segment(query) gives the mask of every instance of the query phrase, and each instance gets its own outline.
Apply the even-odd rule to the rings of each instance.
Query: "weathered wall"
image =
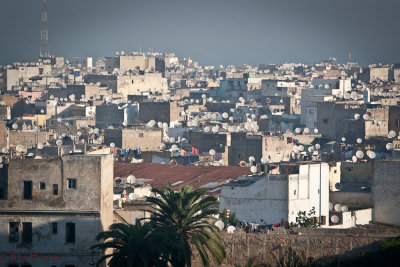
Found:
[[[316,259],[331,257],[342,257],[346,254],[356,253],[377,245],[375,242],[379,242],[390,237],[398,236],[400,231],[393,229],[382,230],[362,229],[351,229],[345,230],[329,229],[294,229],[295,234],[289,234],[287,230],[283,229],[279,229],[273,232],[248,234],[244,233],[229,234],[225,233],[222,235],[225,246],[227,256],[222,266],[225,267],[237,264],[245,265],[251,259],[259,263],[263,262],[272,264],[274,266],[276,263],[271,253],[275,254],[279,258],[280,255],[286,255],[289,247],[291,247],[299,254]],[[191,266],[201,266],[201,261],[196,257]]]
[[[373,167],[373,173],[372,196],[374,207],[373,219],[376,222],[400,226],[400,212],[398,212],[398,207],[400,207],[400,182],[399,175],[400,159],[393,159],[391,160],[387,160],[375,161]]]
[[[329,201],[335,205],[335,204],[339,204],[348,206],[350,208],[369,208],[373,206],[372,203],[372,196],[370,192],[345,192],[337,191],[335,192],[330,192],[329,197]]]

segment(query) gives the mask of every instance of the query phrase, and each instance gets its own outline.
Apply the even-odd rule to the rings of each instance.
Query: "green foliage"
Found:
[[[169,256],[168,251],[174,249],[175,243],[170,241],[174,239],[174,235],[164,229],[158,229],[154,228],[152,223],[141,223],[138,219],[135,225],[120,223],[115,223],[110,226],[109,230],[99,233],[96,238],[97,241],[104,240],[104,243],[97,244],[91,247],[91,249],[99,249],[104,252],[107,249],[111,249],[112,253],[107,254],[98,260],[96,267],[108,258],[110,258],[109,266],[113,267],[126,266],[138,266],[142,267],[159,266],[168,266]]]
[[[326,266],[345,266],[343,267],[350,266],[364,266],[368,267],[377,266],[383,266],[388,267],[395,266],[399,266],[400,244],[400,235],[398,237],[383,241],[380,245],[377,250],[368,252],[364,252],[356,256],[346,259],[338,260],[338,259]]]
[[[289,247],[289,249],[287,255],[282,255],[282,256],[278,258],[275,254],[271,252],[271,254],[274,258],[278,267],[307,267],[312,266],[313,262],[312,260],[307,258],[303,256],[298,255],[292,248],[293,247]]]
[[[183,266],[191,267],[192,246],[199,252],[203,265],[210,266],[210,260],[209,255],[211,254],[217,264],[221,264],[226,255],[224,245],[221,238],[219,229],[214,225],[215,219],[214,215],[218,214],[217,206],[218,202],[216,198],[211,196],[204,196],[209,192],[205,189],[198,189],[194,190],[189,186],[184,186],[177,192],[170,186],[164,190],[154,189],[151,190],[159,197],[148,197],[147,201],[155,205],[154,210],[148,210],[154,215],[151,219],[155,226],[161,228],[170,228],[174,233],[178,241],[179,249],[172,250],[171,257],[171,264],[178,267]]]
[[[237,218],[235,213],[231,213],[229,216],[229,218],[226,217],[226,212],[224,211],[221,215],[221,221],[226,225],[232,225],[236,227],[239,222],[239,220]]]
[[[313,208],[307,214],[306,211],[299,211],[298,213],[297,222],[295,223],[290,223],[290,226],[293,227],[300,227],[315,228],[320,226],[320,223],[316,220],[315,215],[315,207],[311,207]]]

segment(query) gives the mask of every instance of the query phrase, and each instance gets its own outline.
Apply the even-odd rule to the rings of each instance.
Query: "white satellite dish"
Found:
[[[37,156],[33,159],[44,159],[40,156]]]
[[[214,149],[210,149],[209,152],[210,155],[213,156],[215,155],[216,151]]]
[[[333,210],[333,204],[331,203],[329,203],[329,210]]]
[[[110,143],[110,147],[113,148],[115,148],[115,143]]]
[[[136,181],[136,177],[132,175],[129,175],[127,178],[127,183],[132,184],[134,184]]]
[[[136,200],[136,195],[134,193],[130,193],[128,196],[128,198],[131,202],[132,201]]]
[[[362,143],[362,139],[361,138],[357,138],[357,141],[356,139],[357,143],[361,144]]]
[[[217,226],[221,231],[225,226],[225,224],[220,220],[219,220],[215,222],[215,226]]]
[[[341,210],[342,206],[339,204],[335,204],[334,206],[334,210],[337,212],[341,212]]]
[[[348,211],[348,207],[346,206],[342,206],[341,209],[342,212],[347,212]]]
[[[359,149],[356,153],[356,157],[359,159],[363,158],[364,156],[364,152],[360,150]]]
[[[337,224],[339,221],[339,217],[337,215],[333,215],[332,217],[331,215],[331,222],[335,224]]]
[[[232,226],[228,226],[227,231],[229,233],[236,233],[236,227]]]
[[[257,173],[257,167],[256,166],[252,166],[251,165],[250,170],[253,174]]]

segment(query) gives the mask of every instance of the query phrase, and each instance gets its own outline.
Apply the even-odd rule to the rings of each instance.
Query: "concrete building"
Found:
[[[5,164],[1,170],[0,211],[0,255],[9,255],[9,252],[13,252],[14,264],[33,264],[33,266],[86,266],[97,261],[102,256],[97,252],[92,252],[89,247],[96,243],[95,238],[98,233],[107,229],[113,223],[113,159],[111,155],[70,155],[62,157],[42,160],[27,159],[21,160],[12,160],[9,164]],[[3,264],[12,264],[12,257],[7,257]],[[35,254],[31,262],[31,253]],[[40,259],[47,256],[46,261]]]
[[[399,69],[394,69],[394,79],[397,84],[399,84],[400,82],[400,69],[398,68]]]
[[[294,145],[293,137],[282,135],[278,136],[263,136],[262,147],[262,158],[264,158],[270,162],[286,162],[290,160],[291,152],[292,154]]]
[[[321,203],[322,227],[328,226],[326,218],[329,216],[329,167],[327,163],[322,164],[305,164],[299,166],[299,170],[298,174],[281,175],[267,174],[258,176],[247,176],[239,177],[239,180],[222,186],[219,209],[222,211],[228,209],[231,213],[235,213],[239,220],[247,222],[253,222],[259,224],[274,224],[283,221],[295,223],[299,211],[309,211],[314,207],[316,212],[315,217],[319,217],[320,202]]]
[[[381,223],[391,225],[400,226],[400,214],[398,211],[398,207],[400,207],[400,181],[399,177],[400,159],[391,159],[389,160],[379,160],[374,162],[373,167],[372,199],[374,208],[373,211],[373,219],[375,223]]]
[[[389,67],[374,67],[370,68],[370,80],[369,80],[371,83],[375,81],[391,82],[393,79],[393,69]]]

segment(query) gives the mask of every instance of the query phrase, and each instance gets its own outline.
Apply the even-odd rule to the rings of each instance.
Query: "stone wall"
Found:
[[[276,262],[271,252],[278,258],[282,255],[286,255],[290,246],[295,250],[298,255],[302,255],[316,259],[333,259],[337,257],[341,258],[353,254],[376,247],[382,241],[388,238],[400,235],[400,229],[391,228],[387,229],[360,229],[296,229],[290,234],[288,230],[284,229],[277,229],[268,233],[258,233],[246,234],[245,232],[232,234],[223,233],[222,237],[225,245],[226,253],[226,258],[224,262],[221,266],[234,266],[237,264],[244,265],[251,259],[258,263],[269,263],[275,266]],[[201,266],[201,260],[195,257],[192,266]],[[214,263],[210,265],[216,266]]]

